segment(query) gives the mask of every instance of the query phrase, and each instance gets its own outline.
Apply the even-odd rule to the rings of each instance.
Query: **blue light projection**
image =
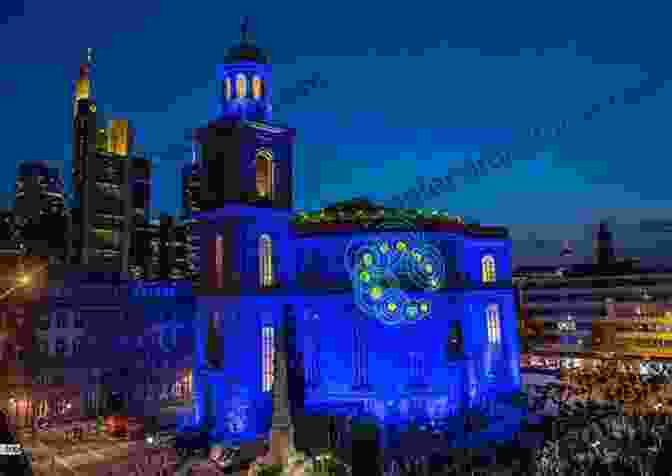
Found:
[[[355,303],[364,314],[377,319],[385,325],[411,324],[430,317],[432,308],[430,300],[424,299],[412,299],[403,289],[411,286],[429,292],[437,291],[446,280],[445,259],[437,248],[424,240],[421,233],[407,233],[408,237],[403,236],[394,240],[378,237],[367,241],[351,240],[346,249],[344,258],[345,266],[352,280]]]

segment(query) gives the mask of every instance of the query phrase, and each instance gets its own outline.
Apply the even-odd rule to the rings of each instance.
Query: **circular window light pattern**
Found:
[[[352,279],[355,303],[361,311],[387,325],[396,325],[413,323],[428,318],[431,314],[431,303],[428,299],[412,300],[403,288],[405,283],[428,292],[437,291],[445,280],[445,262],[439,250],[434,246],[424,241],[421,235],[417,234],[409,237],[392,240],[381,238],[364,241],[351,241],[346,250],[344,259],[346,268]]]

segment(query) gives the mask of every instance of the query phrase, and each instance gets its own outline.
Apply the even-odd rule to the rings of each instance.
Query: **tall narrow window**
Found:
[[[67,328],[68,326],[68,318],[69,314],[68,311],[57,311],[56,318],[57,324],[57,328]]]
[[[232,94],[232,86],[231,79],[227,77],[224,82],[225,95],[226,101],[231,100]]]
[[[261,79],[257,76],[256,75],[253,79],[252,86],[252,91],[254,99],[260,99],[262,96],[263,92],[262,87],[262,83]]]
[[[311,309],[305,310],[305,318],[308,331],[305,340],[305,354],[306,380],[308,386],[313,387],[319,386],[320,380],[320,338],[319,315]]]
[[[499,306],[496,304],[491,304],[487,306],[486,314],[487,318],[488,338],[488,342],[491,344],[499,344],[501,341],[501,332],[499,310]]]
[[[365,336],[363,334],[363,328],[360,323],[355,322],[353,329],[353,385],[355,388],[368,386],[368,359]]]
[[[424,383],[425,378],[424,357],[422,353],[414,352],[410,352],[409,355],[408,369],[409,373],[409,383],[415,385]]]
[[[55,350],[56,348],[56,353],[60,355],[65,355],[67,352],[67,343],[65,339],[63,338],[58,338],[56,341]]]
[[[356,388],[361,385],[360,352],[360,338],[358,330],[356,324],[353,329],[353,386]]]
[[[255,163],[256,171],[256,190],[258,195],[263,198],[272,199],[274,192],[274,182],[275,180],[273,166],[273,154],[271,150],[267,149],[259,149],[256,153]]]
[[[72,341],[72,353],[74,354],[78,354],[82,351],[83,341],[83,337],[74,337]]]
[[[262,367],[262,390],[265,392],[269,392],[272,390],[272,386],[274,374],[274,328],[271,326],[264,326],[262,329],[262,352],[263,358]]]
[[[236,96],[239,98],[243,98],[247,96],[247,81],[244,75],[239,73],[236,77]]]
[[[487,255],[482,258],[481,262],[482,282],[485,283],[494,283],[496,278],[496,270],[494,257],[491,255]]]
[[[271,287],[274,283],[272,244],[271,237],[265,234],[259,238],[259,260],[260,282],[261,287]]]
[[[223,288],[223,238],[221,235],[217,235],[216,239],[215,248],[215,257],[216,279],[216,288]]]

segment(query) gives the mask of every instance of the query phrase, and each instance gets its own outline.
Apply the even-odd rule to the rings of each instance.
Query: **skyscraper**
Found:
[[[96,104],[93,98],[90,74],[91,68],[91,58],[89,54],[86,62],[80,66],[80,73],[74,89],[73,151],[72,166],[72,189],[78,209],[73,210],[73,227],[70,231],[70,239],[73,243],[71,247],[74,251],[71,259],[82,264],[89,264],[90,204],[90,200],[92,185],[90,178],[90,163],[95,160],[96,146],[98,139],[96,125]]]
[[[17,239],[25,246],[27,254],[49,257],[61,263],[65,259],[66,241],[65,242],[66,220],[64,212],[64,187],[58,169],[49,167],[45,162],[35,161],[20,164],[17,172],[14,211],[18,235]]]
[[[112,265],[125,272],[129,270],[129,257],[131,236],[134,225],[134,206],[141,216],[146,216],[146,210],[149,204],[147,189],[149,180],[148,168],[141,158],[131,158],[133,131],[127,120],[112,120],[108,129],[97,128],[96,106],[91,79],[92,59],[90,49],[87,62],[80,67],[80,78],[76,81],[74,98],[75,106],[73,153],[73,177],[72,184],[77,206],[72,216],[75,232],[71,234],[71,239],[79,238],[73,247],[77,252],[75,261],[84,264],[101,264]],[[138,200],[134,200],[133,189],[139,189]]]
[[[185,258],[184,246],[185,247],[183,227],[177,224],[173,216],[162,214],[158,220],[152,220],[150,231],[151,235],[150,242],[151,258],[147,267],[146,265],[145,276],[145,280],[180,280],[186,278],[187,270],[185,264]]]
[[[200,266],[199,259],[200,251],[199,238],[194,229],[195,221],[192,214],[201,212],[201,204],[200,200],[201,188],[201,162],[196,155],[196,150],[194,150],[194,157],[191,163],[185,164],[182,169],[182,207],[183,211],[181,227],[181,231],[184,235],[186,276],[196,286],[200,286]]]

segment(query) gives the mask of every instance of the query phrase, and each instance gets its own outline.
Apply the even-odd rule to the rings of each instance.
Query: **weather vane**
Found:
[[[243,18],[243,19],[241,27],[241,41],[244,45],[245,44],[249,42],[249,18],[246,14]]]

